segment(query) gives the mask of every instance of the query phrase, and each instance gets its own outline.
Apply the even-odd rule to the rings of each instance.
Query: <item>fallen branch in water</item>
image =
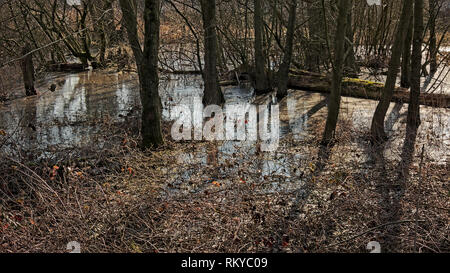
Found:
[[[88,68],[86,65],[79,63],[60,63],[56,64],[51,64],[47,66],[47,71],[52,72],[80,72],[84,71]]]
[[[291,89],[316,92],[325,93],[331,93],[331,79],[325,75],[301,70],[291,70],[291,72],[288,83],[288,87]],[[356,78],[344,78],[342,84],[342,96],[374,100],[380,100],[384,87],[383,83],[369,81]],[[450,108],[450,95],[445,94],[421,93],[420,96],[420,105],[442,108]],[[392,102],[405,103],[409,103],[410,99],[410,94],[409,90],[405,88],[397,87],[392,98]],[[220,82],[220,86],[225,86],[238,85],[238,81],[233,79],[228,79]]]
[[[343,78],[342,95],[345,96],[366,99],[379,100],[385,85],[381,83],[368,81],[355,78]],[[288,83],[289,88],[307,91],[310,91],[326,93],[330,93],[331,87],[331,83],[326,76],[318,75],[305,75],[291,75]],[[446,108],[450,108],[450,96],[445,94],[436,94],[422,93],[420,96],[420,104],[426,106]],[[410,92],[406,88],[396,87],[392,100],[394,102],[405,103],[409,103],[410,99]]]

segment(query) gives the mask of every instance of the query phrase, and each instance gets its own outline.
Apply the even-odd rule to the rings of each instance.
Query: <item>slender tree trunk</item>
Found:
[[[283,61],[279,68],[278,77],[278,85],[277,96],[279,100],[287,95],[287,91],[289,76],[289,71],[292,59],[293,51],[293,45],[295,32],[296,16],[297,4],[297,0],[291,0],[289,10],[288,26],[287,28],[285,48],[284,52]]]
[[[256,93],[265,93],[268,89],[268,82],[267,77],[265,73],[265,61],[266,57],[264,56],[263,47],[263,17],[261,4],[261,0],[254,0],[254,21],[255,43],[254,42],[255,50],[255,89]]]
[[[360,71],[359,67],[357,66],[356,61],[355,53],[353,45],[354,41],[354,33],[352,24],[353,18],[353,14],[352,9],[353,5],[353,1],[351,1],[349,11],[347,16],[346,33],[346,38],[349,40],[345,42],[345,52],[348,53],[346,60],[346,66],[351,72],[352,76],[358,74]]]
[[[398,180],[401,181],[406,182],[409,176],[409,172],[415,149],[417,134],[420,123],[420,112],[419,99],[421,87],[421,81],[420,81],[422,69],[422,50],[424,26],[423,23],[423,16],[424,0],[414,0],[414,17],[413,21],[414,27],[412,56],[411,65],[412,65],[411,72],[411,84],[410,101],[408,111],[406,135],[401,159],[402,159],[399,169],[399,176]]]
[[[346,29],[348,26],[348,15],[351,4],[351,0],[339,0],[339,13],[337,21],[337,26],[335,38],[334,63],[333,67],[332,88],[331,96],[330,96],[328,108],[328,115],[324,134],[322,144],[327,145],[331,142],[334,137],[339,114],[341,100],[342,80],[342,74],[345,57],[345,43]]]
[[[429,18],[430,16],[429,26],[430,34],[429,32],[430,38],[429,44],[430,56],[430,74],[433,75],[437,72],[438,67],[437,60],[437,55],[438,51],[437,44],[436,32],[437,4],[437,0],[429,0]]]
[[[423,9],[424,5],[423,0],[415,0],[414,15],[414,27],[413,50],[412,55],[411,88],[410,101],[408,110],[407,123],[407,128],[411,129],[416,130],[420,124],[420,109],[419,100],[421,89],[421,80],[422,58],[423,30],[424,32],[423,17]]]
[[[32,96],[37,94],[37,93],[34,86],[35,77],[35,73],[32,54],[28,53],[31,52],[31,48],[29,44],[26,44],[22,51],[22,55],[25,56],[23,55],[30,54],[25,57],[22,60],[21,67],[22,65],[23,81],[24,79],[25,92],[27,96]]]
[[[204,105],[222,105],[225,101],[223,94],[219,85],[217,69],[217,61],[218,45],[216,27],[216,0],[201,0],[201,4],[205,42],[205,54],[204,61],[205,65],[204,72],[204,80],[205,84],[203,102]]]
[[[412,0],[404,0],[403,3],[402,12],[395,39],[392,49],[392,53],[387,77],[381,100],[378,105],[374,114],[371,127],[371,134],[374,141],[381,141],[387,138],[384,128],[384,122],[393,94],[397,77],[401,63],[401,58],[402,50],[406,36],[408,24],[413,5]]]
[[[411,47],[413,36],[413,15],[412,13],[409,20],[409,24],[407,34],[405,40],[402,56],[401,80],[401,87],[406,88],[410,88],[411,84],[410,85],[411,77]]]
[[[309,39],[310,45],[306,54],[306,66],[309,71],[318,72],[324,56],[321,55],[325,49],[323,40],[325,40],[325,30],[323,20],[322,11],[320,0],[316,0],[308,2],[307,3],[308,6],[307,11],[309,19],[308,24],[309,35]]]
[[[136,8],[133,1],[127,0],[120,0],[120,3],[123,15],[123,21],[127,30],[129,41],[135,57],[138,71],[140,86],[140,93],[142,108],[142,122],[141,126],[142,142],[142,148],[145,149],[156,147],[164,143],[161,128],[161,110],[162,106],[158,91],[159,87],[158,64],[159,41],[160,23],[160,0],[145,0],[144,17],[145,30],[144,47],[143,51],[138,38]]]
[[[111,15],[113,11],[112,6],[112,2],[106,0],[103,6],[103,10],[107,13],[104,15],[105,19],[106,20],[101,20],[101,22],[99,22],[100,26],[100,44],[99,61],[102,66],[105,64],[106,51],[108,47],[108,40],[111,41],[111,39],[109,39],[113,33],[106,30],[109,28],[111,28],[115,30],[114,23],[114,19],[110,20],[111,19]]]
[[[102,66],[105,64],[105,59],[107,44],[105,32],[105,30],[102,26],[103,31],[100,34],[100,48],[99,57],[99,61]]]
[[[105,23],[103,19],[99,21],[99,16],[102,15],[98,13],[99,9],[101,11],[98,0],[94,1],[90,0],[89,2],[88,0],[88,6],[91,16],[92,20],[94,23],[94,30],[100,41],[100,45],[98,57],[98,60],[101,65],[103,65],[105,61],[105,56],[106,52],[107,42]],[[103,8],[107,8],[105,5]]]
[[[105,0],[104,8],[105,12],[107,12],[104,17],[105,17],[103,24],[105,27],[107,46],[108,47],[112,47],[118,44],[118,40],[119,40],[116,29],[115,16],[113,4],[116,0]]]

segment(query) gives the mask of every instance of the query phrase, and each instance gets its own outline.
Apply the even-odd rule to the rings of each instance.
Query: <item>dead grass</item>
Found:
[[[361,158],[349,156],[348,141],[357,138],[364,142],[360,132],[352,131],[350,123],[341,121],[336,145],[332,150],[330,160],[322,171],[316,169],[319,129],[312,139],[298,143],[289,137],[283,139],[277,156],[236,150],[223,161],[214,144],[206,143],[168,143],[158,151],[144,152],[137,149],[138,138],[129,131],[118,133],[107,150],[84,152],[91,157],[79,158],[68,155],[68,159],[55,162],[16,160],[2,156],[0,163],[0,252],[65,252],[69,241],[79,241],[83,252],[331,252],[366,252],[367,242],[380,241],[384,252],[449,252],[449,199],[448,166],[437,166],[425,161],[420,172],[417,164],[411,168],[411,178],[401,190],[395,187],[398,163],[387,160],[361,164]],[[283,167],[289,170],[290,177],[280,175],[280,170],[265,171],[264,163],[277,158],[285,158]],[[297,154],[302,154],[306,158],[298,159]]]

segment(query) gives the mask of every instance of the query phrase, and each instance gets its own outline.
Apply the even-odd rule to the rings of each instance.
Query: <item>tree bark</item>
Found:
[[[339,114],[341,100],[342,78],[342,74],[345,57],[345,38],[347,30],[348,18],[349,9],[351,5],[351,0],[341,0],[339,3],[339,11],[335,41],[334,60],[332,82],[331,95],[329,99],[327,120],[324,134],[322,144],[327,145],[331,142],[334,137]]]
[[[279,68],[278,77],[278,83],[277,88],[278,86],[277,95],[278,99],[284,98],[287,94],[287,90],[289,77],[289,72],[292,59],[293,49],[294,36],[295,32],[296,16],[297,4],[297,0],[291,0],[289,10],[288,26],[287,28],[285,48],[284,52],[283,61]]]
[[[153,148],[162,145],[164,141],[161,128],[161,110],[162,106],[159,94],[158,57],[159,47],[160,17],[160,0],[145,0],[144,17],[145,30],[144,45],[143,51],[138,38],[137,25],[137,19],[135,2],[130,0],[119,0],[123,15],[123,21],[127,30],[129,41],[135,57],[138,71],[140,86],[140,93],[142,108],[142,120],[141,124],[142,144],[143,149]]]
[[[354,33],[352,24],[353,20],[353,14],[352,9],[353,5],[353,1],[351,1],[348,14],[347,16],[346,37],[348,40],[345,44],[345,50],[346,54],[348,54],[346,58],[346,66],[350,71],[352,75],[356,75],[361,71],[356,63],[355,51],[353,46],[354,40]]]
[[[324,42],[326,33],[325,32],[324,24],[322,19],[323,17],[322,13],[323,11],[318,0],[308,1],[307,4],[308,6],[307,11],[309,19],[308,21],[309,41],[310,45],[306,54],[306,68],[310,71],[319,72],[322,61],[325,58],[322,55],[325,49]]]
[[[412,13],[409,20],[409,24],[407,34],[405,40],[402,56],[401,80],[401,87],[406,88],[410,88],[411,84],[411,47],[413,36],[413,15]]]
[[[410,101],[408,110],[407,123],[407,132],[412,130],[416,131],[420,123],[420,108],[419,101],[421,90],[421,80],[422,58],[422,53],[423,33],[424,29],[423,20],[423,9],[424,5],[423,0],[415,0],[414,15],[414,27],[413,50],[412,55],[411,88]]]
[[[405,40],[409,20],[412,9],[412,0],[404,0],[403,3],[402,12],[395,39],[392,50],[391,61],[390,59],[388,74],[382,96],[374,114],[371,127],[371,135],[373,141],[384,141],[387,137],[384,128],[384,123],[387,111],[389,107],[392,98],[401,61],[402,48]]]
[[[204,70],[204,82],[205,84],[203,102],[204,105],[222,105],[225,101],[224,96],[221,90],[219,83],[217,69],[217,50],[218,46],[216,26],[216,0],[200,0],[203,20],[205,51],[204,61],[205,65]]]
[[[438,50],[437,46],[436,29],[437,7],[437,0],[429,0],[429,17],[430,17],[429,21],[430,39],[429,43],[430,57],[430,74],[433,75],[437,72],[438,67],[437,60],[437,56]]]
[[[254,22],[255,40],[254,44],[255,56],[255,91],[257,94],[266,93],[269,89],[267,77],[265,73],[265,61],[266,57],[264,56],[263,47],[263,17],[261,4],[261,0],[254,0]]]
[[[22,59],[21,68],[22,66],[23,79],[25,88],[25,92],[27,96],[32,96],[37,94],[37,93],[34,86],[35,78],[35,73],[32,54],[28,53],[31,52],[31,48],[29,44],[26,44],[23,49],[22,52],[22,56],[26,56]]]

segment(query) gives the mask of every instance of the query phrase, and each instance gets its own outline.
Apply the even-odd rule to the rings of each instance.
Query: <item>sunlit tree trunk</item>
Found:
[[[254,0],[254,20],[255,42],[254,46],[255,48],[255,91],[258,93],[265,93],[268,89],[268,82],[267,77],[265,73],[265,61],[266,57],[264,56],[263,47],[263,17],[261,4],[261,0]]]
[[[337,26],[335,38],[335,42],[332,84],[332,89],[328,106],[328,115],[322,143],[327,146],[334,137],[339,114],[341,99],[342,77],[343,69],[345,58],[345,45],[346,29],[348,26],[348,15],[351,4],[351,0],[339,0],[339,13],[337,21]]]
[[[218,44],[216,26],[216,0],[200,0],[201,5],[204,33],[205,54],[204,61],[205,65],[204,70],[204,80],[205,84],[203,102],[204,105],[222,105],[225,101],[224,97],[218,82],[217,63]]]
[[[280,99],[287,95],[287,91],[289,75],[289,71],[292,59],[294,38],[295,32],[296,16],[297,4],[297,0],[290,0],[288,24],[286,36],[286,44],[285,42],[283,61],[279,68],[278,77],[278,84],[277,97]]]
[[[138,35],[137,15],[135,11],[134,1],[126,0],[120,0],[120,3],[123,15],[123,21],[127,30],[129,41],[135,57],[138,71],[140,86],[140,94],[142,106],[142,122],[141,126],[142,142],[142,148],[144,149],[156,147],[164,143],[161,128],[161,102],[158,90],[159,86],[158,65],[160,19],[159,15],[160,9],[160,0],[145,0],[144,17],[145,30],[144,49],[142,50],[139,40]]]
[[[418,129],[420,124],[420,112],[419,99],[421,86],[422,58],[423,30],[424,32],[423,17],[423,10],[424,4],[423,0],[415,0],[413,25],[414,24],[413,44],[411,66],[411,84],[410,101],[408,109],[406,135],[403,147],[403,151],[401,157],[401,162],[399,166],[399,176],[398,180],[404,183],[409,176],[409,172],[413,159]],[[422,158],[423,156],[423,150],[422,152]]]
[[[384,89],[383,90],[381,99],[377,107],[372,120],[371,131],[372,139],[375,141],[381,141],[386,139],[386,136],[384,124],[385,119],[393,94],[397,77],[401,63],[402,50],[406,36],[410,16],[413,4],[412,0],[404,0],[403,4],[401,17],[397,29],[396,37],[392,49],[391,59],[389,65],[388,73]]]

